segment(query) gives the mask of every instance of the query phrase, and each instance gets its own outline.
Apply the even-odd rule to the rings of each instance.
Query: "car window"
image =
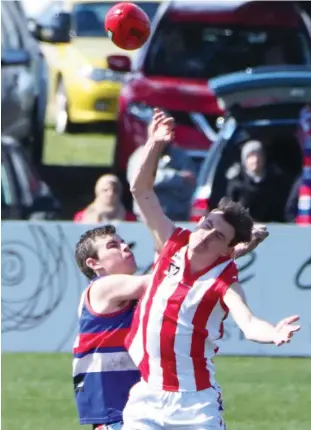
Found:
[[[196,22],[173,22],[168,16],[160,25],[152,40],[145,62],[145,72],[149,75],[154,75],[175,77],[208,79],[217,76],[260,66],[311,64],[310,44],[307,40],[307,35],[294,29],[249,29],[236,26],[227,26],[219,27],[204,23]]]
[[[53,25],[53,20],[56,14],[58,14],[62,9],[63,5],[61,1],[52,1],[48,6],[41,11],[41,13],[37,16],[37,20],[39,24],[43,26],[50,27]]]
[[[11,159],[14,169],[21,191],[22,199],[24,206],[31,206],[32,202],[39,185],[39,182],[36,176],[33,172],[28,162],[20,150],[14,149],[11,153]]]
[[[23,46],[22,38],[21,38],[17,23],[16,22],[9,9],[8,5],[4,4],[7,2],[1,2],[1,23],[3,27],[1,37],[3,34],[5,38],[4,45],[6,49],[21,49]]]
[[[75,4],[72,15],[73,19],[73,29],[77,37],[108,37],[104,27],[104,23],[105,17],[110,8],[116,3],[112,1],[106,2],[80,2]],[[160,2],[152,1],[145,1],[138,4],[145,12],[152,21]]]

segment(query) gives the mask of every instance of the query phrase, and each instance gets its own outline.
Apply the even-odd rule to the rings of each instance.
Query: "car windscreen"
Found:
[[[106,15],[110,8],[116,4],[115,2],[108,2],[86,2],[80,2],[74,5],[72,16],[73,20],[73,29],[77,37],[108,37],[104,27],[104,23]],[[152,20],[160,3],[158,2],[140,2],[139,6],[148,16],[150,20]]]
[[[292,29],[276,28],[264,29],[250,29],[237,27],[213,26],[199,22],[170,22],[168,16],[159,26],[153,38],[145,63],[144,70],[147,75],[162,76],[181,78],[190,78],[207,79],[217,76],[260,66],[279,65],[298,65],[311,64],[311,51],[309,42],[305,33]]]

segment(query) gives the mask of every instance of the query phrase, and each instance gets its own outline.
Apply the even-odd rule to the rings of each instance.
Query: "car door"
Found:
[[[35,76],[32,69],[31,57],[24,42],[16,18],[10,9],[12,7],[11,2],[2,2],[1,20],[2,28],[2,51],[1,55],[2,71],[2,88],[4,92],[2,99],[2,112],[4,113],[2,121],[2,132],[19,140],[27,138],[30,134],[35,93]]]
[[[306,66],[278,66],[276,67],[265,67],[255,68],[248,71],[219,76],[209,81],[209,86],[218,99],[218,103],[227,111],[227,118],[223,127],[218,134],[217,138],[211,147],[199,174],[197,188],[194,194],[191,206],[191,220],[196,221],[210,209],[216,206],[221,196],[225,195],[227,180],[225,175],[234,160],[238,160],[235,142],[246,140],[248,136],[239,136],[240,130],[238,125],[243,123],[243,129],[252,124],[260,124],[265,127],[274,124],[280,125],[284,127],[297,126],[299,112],[303,106],[311,104],[311,68]],[[295,165],[298,160],[292,159],[290,164]]]

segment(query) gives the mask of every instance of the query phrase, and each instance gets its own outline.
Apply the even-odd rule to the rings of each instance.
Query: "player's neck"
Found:
[[[215,255],[201,255],[196,253],[189,249],[187,255],[190,267],[191,273],[196,274],[194,273],[200,272],[206,268],[207,269],[211,266],[217,261],[218,257],[215,257]]]

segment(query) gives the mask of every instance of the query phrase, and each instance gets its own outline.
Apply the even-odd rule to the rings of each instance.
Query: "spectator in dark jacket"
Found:
[[[261,222],[284,222],[284,209],[287,195],[288,187],[283,174],[278,170],[276,166],[267,164],[263,147],[261,142],[253,140],[246,143],[243,147],[241,153],[241,167],[234,178],[232,178],[228,184],[227,192],[227,196],[236,201],[240,201],[245,207],[249,208],[250,213],[255,220]]]

